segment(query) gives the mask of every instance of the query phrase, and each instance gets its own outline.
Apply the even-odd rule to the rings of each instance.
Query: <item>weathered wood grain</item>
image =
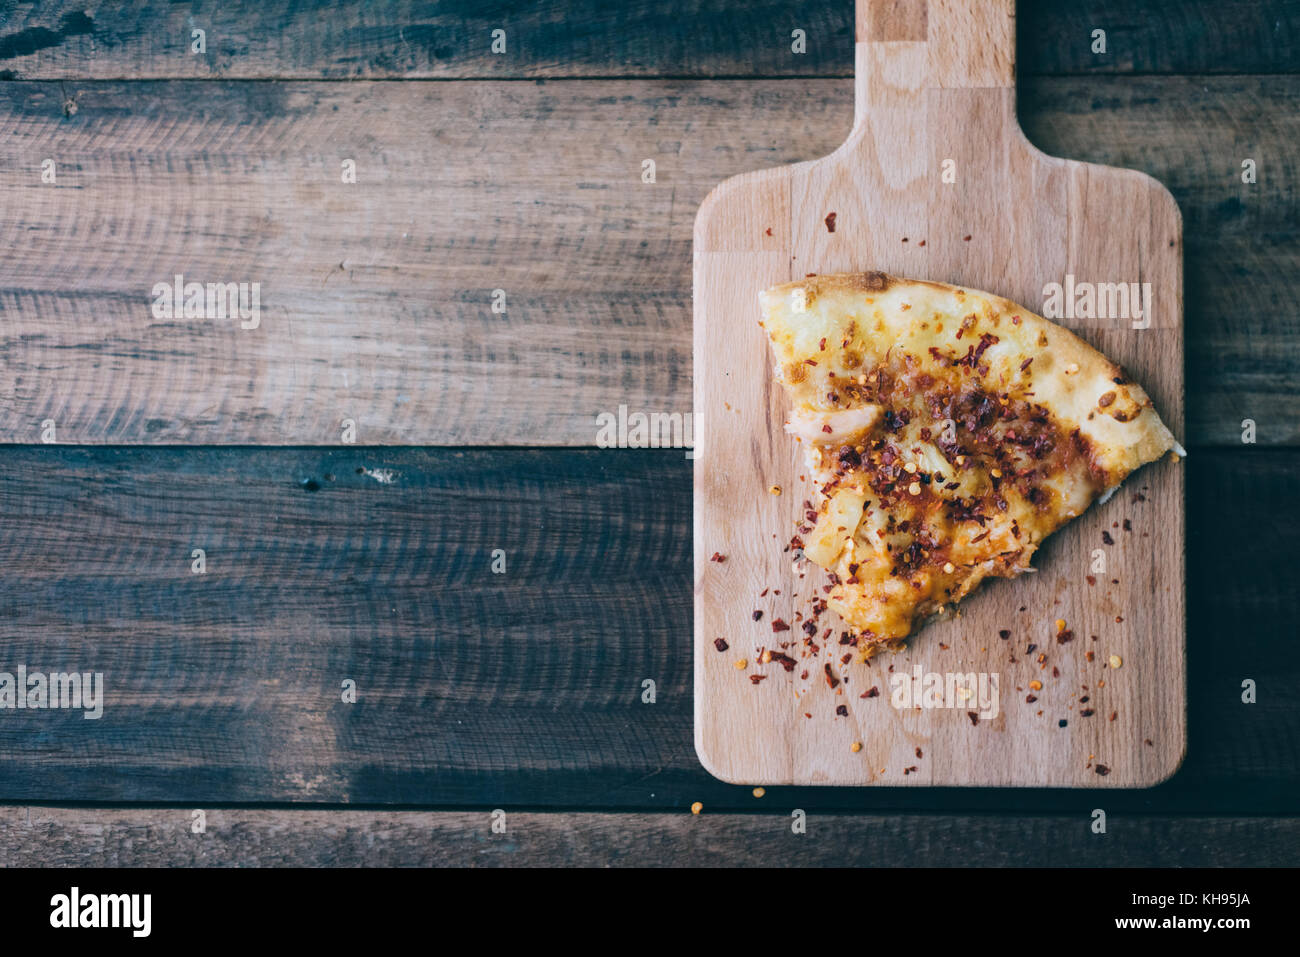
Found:
[[[1293,818],[1110,816],[1104,836],[1091,833],[1089,811],[1068,816],[910,815],[808,815],[806,834],[792,835],[790,808],[764,798],[750,814],[542,813],[505,809],[506,833],[492,833],[490,811],[404,811],[205,809],[205,833],[192,833],[193,809],[0,808],[0,866],[136,867],[289,866],[326,867],[549,867],[850,866],[854,867],[1081,866],[1103,867],[1294,866],[1300,861],[1300,822]]]
[[[73,713],[0,710],[0,801],[267,802],[595,808],[751,808],[750,792],[711,779],[694,756],[690,689],[690,463],[678,452],[93,448],[0,448],[0,668],[103,670],[108,693],[103,719],[88,721]],[[1289,508],[1300,452],[1196,451],[1188,458],[1190,756],[1173,782],[1151,791],[1106,793],[1102,807],[1119,813],[1292,814],[1300,812],[1300,667],[1292,652],[1290,571],[1300,514]],[[1097,806],[1097,796],[1066,790],[768,789],[771,800],[810,809],[991,810],[1075,814]],[[340,684],[348,676],[360,685],[357,705],[340,702]],[[1258,681],[1259,704],[1241,704],[1241,681]],[[206,548],[206,575],[190,572],[194,547]],[[489,571],[494,548],[506,549],[507,574]],[[642,703],[645,679],[655,681],[655,704]]]
[[[852,119],[851,83],[835,79],[749,82],[632,81],[591,84],[0,83],[0,319],[0,440],[37,441],[48,418],[61,442],[330,443],[340,440],[342,419],[355,419],[359,444],[593,444],[600,410],[687,411],[690,401],[690,231],[694,210],[712,185],[732,174],[826,155],[846,138]],[[1290,78],[1141,78],[1038,79],[1021,85],[1020,118],[1034,144],[1055,155],[1136,166],[1169,183],[1184,215],[1187,283],[1188,445],[1236,443],[1243,416],[1258,419],[1261,444],[1300,440],[1300,401],[1292,375],[1300,300],[1288,276],[1300,267],[1300,207],[1294,144],[1300,135],[1300,81]],[[179,272],[194,280],[262,282],[262,326],[152,319],[152,287]],[[1240,160],[1259,161],[1259,183],[1240,183]],[[358,162],[355,186],[340,182],[345,157]],[[656,160],[657,183],[641,183],[641,160]],[[491,312],[492,289],[506,290],[506,314]],[[40,183],[45,158],[56,161],[57,184]]]
[[[847,0],[671,3],[647,0],[609,4],[586,0],[484,4],[343,0],[225,5],[151,2],[124,4],[61,1],[13,6],[0,15],[0,78],[488,78],[676,76],[851,76],[853,5]],[[1039,0],[1018,3],[1020,73],[1293,73],[1300,58],[1300,6],[1292,0],[1195,0],[1137,4],[1123,0]],[[491,30],[507,30],[506,53],[491,52]],[[1092,31],[1107,30],[1107,53],[1093,53]],[[206,30],[204,53],[190,52],[194,28]],[[793,53],[791,31],[806,31],[806,53]]]

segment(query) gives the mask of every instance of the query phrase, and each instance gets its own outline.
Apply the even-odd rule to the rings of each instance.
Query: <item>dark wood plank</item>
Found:
[[[0,620],[4,620],[2,669],[103,671],[108,691],[103,717],[95,722],[68,711],[0,711],[0,801],[281,802],[619,808],[753,808],[750,791],[713,780],[699,765],[692,745],[690,465],[678,451],[196,449],[5,447],[0,459]],[[1292,653],[1290,573],[1300,514],[1289,507],[1300,451],[1194,451],[1188,461],[1190,754],[1174,781],[1150,791],[1108,792],[1100,806],[1117,813],[1293,814],[1299,811],[1300,665]],[[1097,793],[1077,791],[770,789],[774,803],[819,809],[994,810],[1074,813],[1098,806]],[[346,677],[360,685],[358,704],[342,704],[338,690]],[[191,548],[207,549],[207,574],[191,574]],[[1241,681],[1259,682],[1259,704],[1241,704]],[[506,549],[507,574],[491,573],[491,551]],[[641,702],[646,679],[656,682],[656,702]],[[1126,506],[1140,535],[1141,502]]]
[[[126,5],[60,1],[11,7],[0,21],[0,78],[507,78],[621,76],[850,76],[853,68],[852,0],[801,2],[722,0],[686,3],[643,0],[611,4],[588,0],[478,4],[392,0],[282,0],[239,6],[153,0]],[[1300,5],[1293,0],[1198,0],[1134,3],[1129,0],[1038,0],[1018,4],[1020,73],[1293,73],[1300,62]],[[507,30],[506,54],[491,52],[491,30]],[[1107,53],[1092,53],[1092,30],[1107,30]],[[206,30],[204,53],[191,54],[192,28]],[[806,53],[792,52],[791,31],[806,31]]]
[[[896,867],[901,866],[1103,867],[1296,866],[1300,861],[1300,819],[1109,815],[1106,834],[1093,834],[1091,811],[1049,816],[807,814],[805,834],[791,833],[791,807],[765,798],[750,814],[628,813],[539,813],[505,809],[505,833],[491,832],[491,810],[428,812],[206,809],[204,834],[192,833],[193,809],[0,808],[0,861],[11,866],[184,866],[583,867],[808,866]]]
[[[61,441],[83,443],[329,444],[339,441],[344,417],[356,420],[358,444],[594,444],[598,410],[687,411],[690,403],[690,240],[697,205],[717,182],[737,172],[826,155],[844,139],[852,122],[851,82],[834,79],[735,82],[635,81],[548,84],[338,83],[0,83],[0,235],[7,253],[0,261],[0,441],[36,441],[50,418]],[[1186,445],[1239,443],[1241,418],[1256,418],[1260,444],[1300,441],[1300,397],[1291,370],[1299,360],[1300,296],[1290,278],[1300,267],[1300,206],[1292,145],[1300,139],[1300,78],[1088,78],[1026,80],[1021,89],[1022,123],[1047,152],[1144,169],[1170,184],[1185,218],[1189,393]],[[261,281],[263,325],[252,332],[210,321],[154,321],[151,290],[178,272],[195,281]],[[40,184],[40,157],[58,157],[58,184]],[[358,184],[339,183],[342,157],[358,159]],[[1259,183],[1240,183],[1240,159],[1259,161]],[[640,183],[642,158],[657,160],[657,183]],[[505,315],[490,310],[496,287],[508,293]]]
[[[1300,4],[1293,0],[1219,0],[1215,2],[1168,0],[1021,0],[1017,5],[1019,74],[1128,73],[1179,74],[1292,73],[1300,66]],[[1093,53],[1093,30],[1106,30],[1106,54]]]

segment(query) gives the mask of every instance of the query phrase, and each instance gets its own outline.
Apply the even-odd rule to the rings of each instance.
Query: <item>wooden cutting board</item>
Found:
[[[1134,474],[1115,496],[1053,536],[1035,556],[1036,574],[985,584],[952,620],[932,623],[915,634],[905,652],[841,668],[839,647],[800,661],[793,672],[757,662],[758,650],[802,639],[795,617],[826,580],[815,567],[801,580],[784,548],[811,487],[801,477],[795,445],[781,430],[788,411],[758,319],[757,293],[768,286],[810,274],[871,269],[991,291],[1043,313],[1047,283],[1151,283],[1151,313],[1138,329],[1132,317],[1057,320],[1125,367],[1146,388],[1177,438],[1183,439],[1182,220],[1172,195],[1146,174],[1049,157],[1027,142],[1015,117],[1014,7],[1005,0],[858,0],[856,20],[856,120],[848,142],[824,159],[729,178],[713,191],[698,211],[694,239],[696,464],[694,493],[696,745],[705,768],[726,781],[753,784],[1133,787],[1154,785],[1174,773],[1186,752],[1183,469],[1171,456]],[[943,684],[942,707],[917,707],[902,698],[903,688],[923,690],[930,674]],[[847,680],[833,691],[823,673],[829,659]],[[1056,620],[1064,620],[1074,640],[1058,643]],[[790,632],[773,633],[774,617],[796,625]],[[991,681],[997,681],[997,708],[990,707]]]

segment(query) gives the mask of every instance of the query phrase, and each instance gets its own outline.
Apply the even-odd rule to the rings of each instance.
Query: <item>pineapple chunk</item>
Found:
[[[852,539],[862,517],[864,506],[868,497],[866,493],[854,488],[843,488],[836,491],[829,502],[827,510],[820,518],[804,548],[804,555],[815,564],[825,569],[831,569],[844,550],[846,543]]]

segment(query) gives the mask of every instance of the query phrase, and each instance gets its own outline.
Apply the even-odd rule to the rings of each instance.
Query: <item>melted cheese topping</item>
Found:
[[[898,280],[881,273],[817,277],[769,289],[761,295],[763,322],[777,359],[776,374],[795,405],[788,430],[804,439],[809,463],[825,497],[803,554],[832,573],[828,605],[859,632],[860,648],[905,637],[919,620],[962,598],[987,577],[1021,574],[1044,537],[1085,510],[1099,494],[1176,444],[1140,387],[1128,381],[1120,369],[1071,333],[1004,299],[940,284]]]

